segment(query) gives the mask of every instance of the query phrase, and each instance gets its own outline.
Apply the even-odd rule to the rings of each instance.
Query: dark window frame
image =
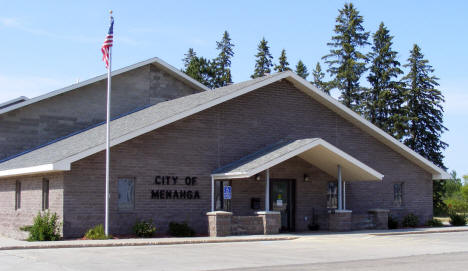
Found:
[[[337,209],[338,207],[338,185],[337,181],[329,181],[327,184],[327,199],[326,204],[328,209]],[[333,184],[333,190],[332,192],[331,187]]]
[[[15,184],[15,210],[17,210],[21,209],[21,181],[17,180]]]
[[[49,197],[50,183],[49,179],[44,178],[42,181],[42,210],[44,211],[49,209]]]
[[[396,207],[402,207],[404,202],[404,182],[393,183],[393,205]]]
[[[133,212],[135,212],[134,211],[136,207],[136,177],[128,176],[122,176],[117,179],[117,208],[118,212],[126,213]],[[129,209],[129,207],[124,207],[120,205],[119,197],[120,195],[119,186],[119,182],[122,180],[131,180],[133,183],[133,190],[132,205]]]

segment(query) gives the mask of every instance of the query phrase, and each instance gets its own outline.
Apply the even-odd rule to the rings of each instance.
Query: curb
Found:
[[[175,240],[168,241],[160,240],[156,241],[140,242],[102,243],[90,243],[68,244],[48,244],[26,245],[20,245],[0,247],[0,251],[5,250],[12,250],[35,249],[42,249],[65,248],[71,248],[106,247],[113,247],[136,246],[145,246],[168,245],[198,244],[219,243],[249,242],[268,241],[279,241],[294,240],[300,237],[288,236],[283,237],[259,238],[251,239],[253,238],[224,239],[214,239],[192,240],[181,240],[179,241]]]
[[[441,233],[463,232],[467,232],[468,230],[468,229],[456,229],[454,230],[443,230],[425,231],[419,231],[405,232],[401,232],[383,233],[378,233],[370,234],[376,236],[381,236],[400,235],[421,234]]]

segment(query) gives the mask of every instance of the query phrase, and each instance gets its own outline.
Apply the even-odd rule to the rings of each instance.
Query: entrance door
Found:
[[[295,197],[294,193],[295,189],[295,180],[275,179],[270,181],[270,210],[275,211],[279,211],[281,214],[281,231],[294,231],[294,211]]]

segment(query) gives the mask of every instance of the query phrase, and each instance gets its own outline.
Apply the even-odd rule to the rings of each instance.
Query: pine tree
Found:
[[[299,60],[296,66],[296,74],[305,79],[308,77],[309,73],[307,68],[301,60]]]
[[[396,138],[401,139],[406,133],[408,119],[406,109],[404,105],[404,87],[397,79],[403,72],[400,68],[400,64],[397,59],[397,52],[392,50],[392,41],[393,37],[389,35],[389,31],[382,22],[377,30],[373,35],[373,42],[372,51],[367,55],[371,63],[369,76],[367,78],[371,86],[366,90],[365,97],[365,115],[371,122]]]
[[[358,112],[362,110],[363,91],[359,83],[360,77],[366,70],[366,56],[357,50],[361,47],[369,44],[367,41],[369,33],[364,31],[363,22],[363,18],[355,8],[352,3],[346,3],[343,9],[339,10],[339,14],[336,20],[337,23],[334,30],[336,36],[332,36],[332,42],[326,44],[331,47],[330,54],[323,57],[329,66],[328,71],[333,78],[333,85],[341,91],[341,100],[345,105]]]
[[[192,59],[196,57],[196,52],[192,49],[194,48],[189,48],[187,53],[183,55],[186,56],[182,59],[184,66],[185,70],[186,70],[192,60]]]
[[[325,74],[326,73],[322,72],[321,66],[319,62],[317,62],[315,69],[312,71],[313,81],[312,83],[321,90],[330,95],[330,88],[331,90],[330,83],[328,82],[324,82],[323,80],[325,76]]]
[[[272,61],[273,58],[269,50],[268,42],[263,37],[258,46],[258,51],[256,55],[255,54],[256,60],[255,69],[253,75],[252,73],[251,78],[255,78],[263,76],[271,72],[271,67],[273,66]]]
[[[438,78],[432,75],[434,70],[421,52],[420,47],[415,44],[410,52],[409,62],[403,66],[409,68],[409,72],[402,79],[408,87],[406,98],[410,120],[408,129],[409,133],[403,142],[409,147],[435,164],[444,168],[442,151],[449,145],[440,139],[442,133],[448,129],[443,124],[443,109],[442,105],[444,98],[440,90],[436,88],[439,84],[437,83]]]
[[[213,80],[214,74],[212,62],[206,58],[194,56],[189,63],[185,71],[184,72],[191,77],[206,86],[210,88],[213,88]]]
[[[223,34],[222,40],[220,42],[216,42],[217,46],[217,50],[219,50],[219,54],[213,61],[213,68],[214,72],[213,85],[214,88],[225,86],[232,83],[231,68],[230,70],[231,64],[231,59],[234,55],[233,49],[234,45],[231,42],[231,37],[230,39],[229,34],[226,30]]]
[[[286,52],[285,49],[283,49],[279,58],[278,59],[279,63],[274,68],[274,70],[278,72],[282,72],[291,70],[289,67],[289,63],[287,60]]]

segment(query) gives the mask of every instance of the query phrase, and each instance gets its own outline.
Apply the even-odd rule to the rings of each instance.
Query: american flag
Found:
[[[102,58],[106,65],[106,67],[107,69],[109,65],[110,49],[113,45],[113,31],[114,19],[111,15],[111,22],[108,33],[102,46],[101,49],[103,56],[103,58]]]

